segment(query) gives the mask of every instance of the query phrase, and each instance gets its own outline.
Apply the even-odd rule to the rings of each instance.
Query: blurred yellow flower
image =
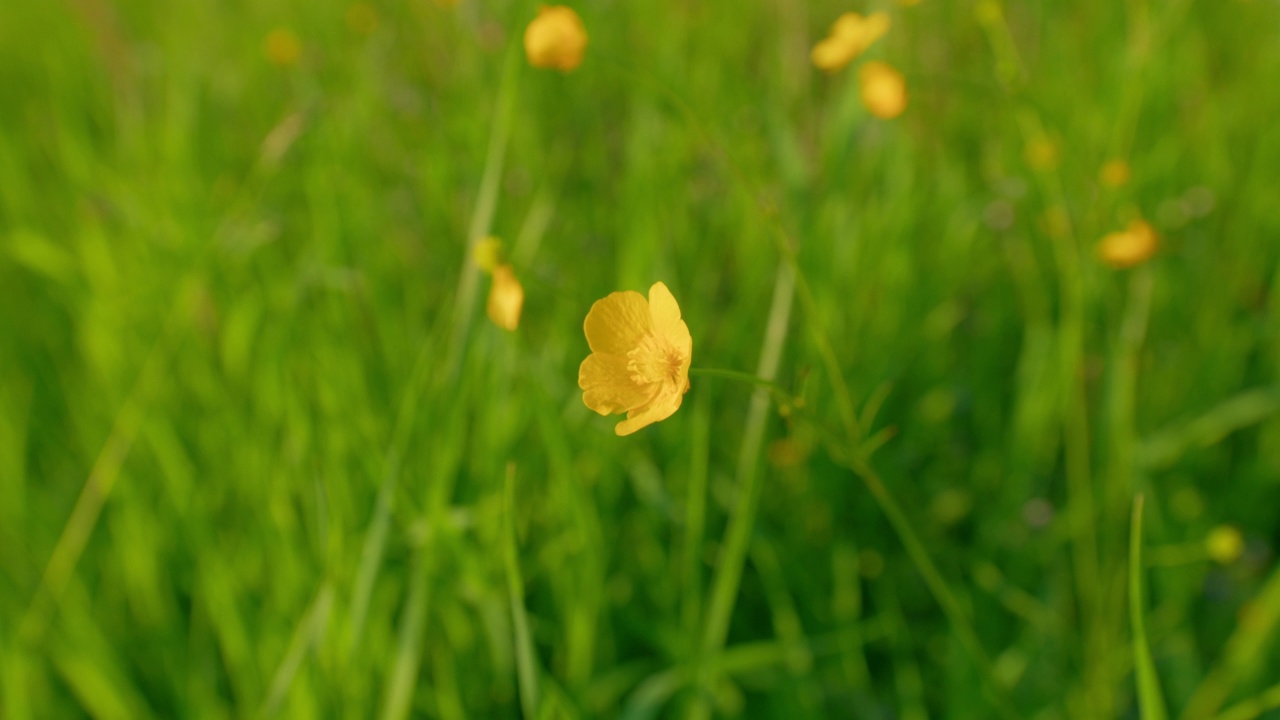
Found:
[[[1042,135],[1031,140],[1027,145],[1024,152],[1026,160],[1029,166],[1037,170],[1049,170],[1054,168],[1058,165],[1059,157],[1059,149],[1057,143],[1048,137]]]
[[[539,9],[539,14],[527,27],[524,38],[524,44],[528,60],[534,67],[558,69],[563,72],[571,71],[580,65],[588,40],[588,36],[581,20],[575,11],[565,6],[544,6]]]
[[[1101,168],[1099,172],[1099,181],[1104,185],[1111,188],[1118,188],[1126,184],[1129,180],[1131,176],[1131,170],[1129,165],[1124,159],[1114,159],[1105,163]]]
[[[1099,258],[1105,263],[1116,269],[1124,269],[1140,264],[1154,255],[1159,245],[1159,239],[1153,228],[1143,220],[1139,219],[1131,222],[1126,230],[1111,233],[1103,237],[1099,242],[1096,249]]]
[[[890,18],[886,12],[877,12],[864,17],[854,11],[842,15],[835,21],[827,38],[815,45],[811,52],[811,60],[815,67],[832,72],[844,67],[861,54],[888,31],[890,24]]]
[[[648,299],[636,291],[615,292],[593,304],[584,322],[585,335],[592,352],[580,365],[579,380],[585,405],[600,414],[627,413],[627,419],[617,424],[614,432],[621,437],[671,416],[679,407],[689,387],[688,375],[692,350],[691,336],[676,301],[664,283],[658,281],[650,288]]]
[[[378,26],[378,16],[374,7],[369,2],[356,2],[348,7],[345,18],[348,28],[354,32],[366,35],[372,33]]]
[[[1242,554],[1245,546],[1244,539],[1239,529],[1230,525],[1221,525],[1212,529],[1205,539],[1205,548],[1207,553],[1212,559],[1220,564],[1229,564],[1239,558]]]
[[[897,117],[905,110],[908,101],[905,81],[902,75],[887,63],[876,61],[864,63],[859,69],[860,95],[863,103],[872,114],[883,119],[891,119]]]
[[[492,275],[493,279],[487,305],[488,316],[496,325],[510,331],[517,329],[521,314],[524,298],[524,292],[510,265],[504,264],[494,268]]]
[[[264,41],[264,54],[270,62],[279,66],[287,66],[295,64],[301,56],[301,44],[297,36],[290,30],[286,28],[277,28],[268,33]]]
[[[472,259],[479,268],[487,273],[493,273],[502,264],[503,252],[503,245],[501,240],[492,236],[488,236],[475,243],[472,250]]]

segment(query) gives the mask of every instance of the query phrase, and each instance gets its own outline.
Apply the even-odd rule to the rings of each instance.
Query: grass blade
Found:
[[[1144,616],[1144,601],[1142,579],[1143,570],[1141,554],[1142,536],[1142,518],[1144,495],[1138,494],[1134,500],[1130,532],[1129,567],[1129,591],[1132,640],[1139,706],[1143,720],[1165,720],[1167,713],[1147,639]]]
[[[504,526],[503,530],[504,544],[503,551],[505,571],[512,614],[518,682],[522,711],[526,720],[535,720],[539,701],[538,676],[526,609],[524,605],[524,591],[518,556],[516,530],[514,518],[514,489],[515,465],[508,463],[504,488]]]

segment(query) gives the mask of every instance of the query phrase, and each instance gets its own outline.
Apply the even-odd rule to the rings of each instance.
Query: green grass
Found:
[[[528,67],[519,43],[536,2],[376,3],[372,32],[349,23],[347,4],[65,1],[0,8],[0,718],[434,717],[1102,718],[1170,715],[1187,720],[1280,717],[1280,210],[1280,7],[1273,0],[1006,4],[650,3],[575,4],[591,36],[585,63],[569,75]],[[588,351],[581,324],[593,300],[662,280],[674,291],[694,339],[699,374],[673,417],[624,439],[584,405],[574,378]],[[890,11],[894,26],[867,54],[905,72],[911,104],[898,120],[871,118],[859,103],[856,66],[830,75],[812,69],[807,53],[842,11]],[[519,331],[503,332],[484,317],[488,279],[469,263],[469,245],[489,233],[501,237],[527,296]],[[1096,260],[1094,243],[1138,215],[1152,221],[1163,244],[1150,263],[1120,272]],[[1241,528],[1246,550],[1227,564],[1210,560],[1203,539],[1224,523]],[[297,34],[303,53],[291,66],[268,61],[263,38],[280,27]],[[1101,186],[1097,171],[1111,157],[1128,160],[1134,176],[1120,189]],[[1048,138],[1058,161],[1033,166],[1026,149]]]

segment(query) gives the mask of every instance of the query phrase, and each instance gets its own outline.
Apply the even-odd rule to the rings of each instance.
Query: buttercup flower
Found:
[[[580,365],[579,380],[585,405],[600,414],[627,413],[627,419],[617,424],[614,432],[621,437],[671,416],[679,407],[689,387],[688,374],[691,361],[692,340],[677,303],[665,284],[657,281],[650,289],[648,299],[636,291],[615,292],[593,304],[584,322],[584,331],[592,352]]]
[[[863,103],[872,114],[883,119],[894,119],[905,110],[907,103],[907,93],[904,77],[887,63],[876,61],[864,63],[859,69],[860,95]]]
[[[864,17],[855,11],[841,15],[835,22],[828,37],[818,43],[811,51],[811,60],[815,67],[829,72],[833,72],[845,66],[862,53],[887,32],[890,26],[890,19],[887,13],[877,12]]]
[[[492,274],[498,266],[503,264],[502,260],[504,252],[502,241],[494,236],[488,236],[476,242],[472,249],[472,259],[479,268],[485,272]]]
[[[1048,137],[1041,135],[1030,141],[1024,149],[1024,155],[1027,162],[1034,170],[1050,170],[1058,166],[1060,154],[1058,144]]]
[[[1105,163],[1100,170],[1099,175],[1099,179],[1102,184],[1108,187],[1115,188],[1119,188],[1128,182],[1131,176],[1131,172],[1129,164],[1125,161],[1121,159],[1114,159]]]
[[[287,66],[295,64],[300,59],[302,48],[297,35],[287,28],[277,28],[268,33],[264,41],[263,50],[269,61],[279,66]]]
[[[1132,221],[1126,230],[1111,233],[1102,238],[1097,245],[1097,254],[1102,261],[1113,268],[1122,269],[1137,265],[1150,258],[1158,250],[1159,240],[1153,228],[1146,222],[1140,219]]]
[[[581,63],[588,39],[585,28],[576,12],[567,6],[544,7],[539,8],[539,14],[527,27],[524,38],[524,44],[528,61],[535,67],[556,69],[566,72],[573,70]]]
[[[493,269],[491,287],[487,305],[487,314],[495,324],[509,331],[513,331],[518,327],[524,299],[524,292],[510,265],[502,264]]]

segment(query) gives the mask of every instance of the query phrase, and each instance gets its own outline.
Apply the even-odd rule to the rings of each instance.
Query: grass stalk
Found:
[[[539,693],[537,668],[527,614],[524,604],[524,587],[519,565],[518,544],[514,506],[515,464],[508,464],[505,476],[503,500],[503,550],[504,568],[513,623],[516,666],[521,708],[526,720],[534,720],[538,717]]]
[[[958,598],[934,563],[903,510],[875,471],[863,460],[855,458],[850,467],[862,481],[883,512],[936,601],[940,606],[963,646],[977,665],[984,682],[985,689],[996,710],[1004,717],[1010,719],[1019,717],[999,684],[991,661],[984,649],[974,628]]]
[[[1264,667],[1266,655],[1273,647],[1273,636],[1280,628],[1280,568],[1273,570],[1263,587],[1251,601],[1247,610],[1240,614],[1238,625],[1227,640],[1221,657],[1193,693],[1181,716],[1185,720],[1207,720],[1215,715],[1239,684],[1252,677]]]
[[[1134,497],[1129,548],[1129,597],[1132,647],[1137,687],[1137,694],[1142,720],[1166,720],[1167,714],[1146,632],[1145,621],[1145,599],[1142,579],[1144,571],[1142,563],[1142,527],[1144,496],[1139,494]]]
[[[455,383],[460,373],[478,289],[479,271],[471,258],[473,246],[488,233],[496,206],[500,178],[513,115],[520,55],[517,44],[513,42],[506,55],[493,124],[477,201],[470,220],[466,247],[460,269],[459,282],[455,295],[455,313],[446,362],[446,373],[437,376],[438,385],[446,387]],[[347,645],[349,657],[359,644],[370,598],[384,552],[403,458],[418,412],[418,404],[424,393],[436,343],[429,336],[421,342],[409,380],[404,389],[384,462],[384,473],[362,551],[353,592]]]
[[[288,693],[307,654],[322,642],[330,621],[333,597],[333,589],[327,581],[320,589],[308,610],[298,623],[287,650],[273,678],[268,696],[260,713],[261,718],[272,717],[278,712]]]
[[[472,259],[472,252],[476,244],[491,232],[493,217],[496,209],[506,150],[509,141],[518,93],[518,84],[522,61],[520,43],[513,40],[507,49],[496,102],[494,119],[489,140],[484,168],[474,209],[469,224],[466,244],[458,285],[455,292],[454,320],[446,364],[446,377],[452,381],[457,378],[466,355],[467,340],[471,327],[477,299],[481,272]]]
[[[737,463],[737,499],[728,524],[720,557],[717,562],[703,628],[701,657],[706,658],[718,653],[724,645],[751,539],[759,497],[759,459],[767,418],[770,397],[763,389],[759,389],[752,395]],[[794,287],[794,273],[789,265],[780,265],[775,280],[774,291],[756,376],[771,382],[777,372],[790,319]],[[705,692],[700,691],[691,707],[689,718],[708,718],[710,711]],[[704,674],[699,685],[701,690],[708,679]]]
[[[38,586],[18,626],[17,636],[22,643],[38,644],[42,640],[88,541],[114,488],[146,416],[147,405],[153,384],[159,379],[168,360],[172,345],[186,326],[185,321],[190,315],[189,299],[191,283],[185,278],[177,284],[174,293],[176,299],[158,336],[151,348],[128,395],[117,412],[107,439],[97,456],[45,568]]]
[[[686,490],[684,528],[682,543],[681,572],[683,577],[681,603],[681,626],[696,655],[698,639],[697,631],[700,621],[703,598],[702,586],[701,557],[705,532],[711,415],[706,393],[702,394],[694,408],[693,419],[693,455],[691,460]]]
[[[1280,707],[1280,683],[1268,688],[1258,695],[1236,704],[1217,716],[1215,720],[1252,720],[1266,712]]]

